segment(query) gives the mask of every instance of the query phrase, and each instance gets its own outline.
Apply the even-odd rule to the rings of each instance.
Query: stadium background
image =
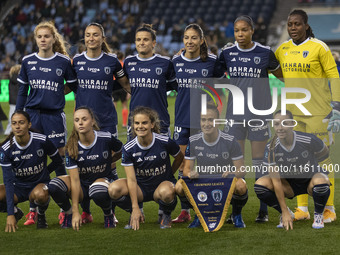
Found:
[[[83,31],[88,23],[94,21],[103,24],[109,44],[114,51],[119,50],[127,55],[134,53],[134,32],[141,22],[153,23],[157,31],[157,40],[156,53],[171,56],[183,46],[181,42],[184,27],[191,22],[198,22],[204,30],[210,48],[220,49],[228,42],[233,42],[233,21],[239,14],[249,14],[257,24],[254,40],[270,46],[275,50],[278,45],[288,38],[285,25],[288,14],[294,8],[302,8],[309,14],[310,24],[317,38],[326,42],[334,50],[340,50],[340,0],[191,0],[183,1],[147,0],[137,1],[129,0],[103,1],[75,0],[54,1],[32,0],[25,1],[13,0],[1,0],[0,5],[0,70],[1,88],[0,101],[4,112],[8,114],[8,70],[23,56],[36,50],[32,32],[35,25],[44,19],[54,19],[59,30],[70,44],[70,56],[74,55],[82,44]],[[36,231],[34,226],[23,227],[23,221],[19,221],[19,231],[14,234],[5,234],[3,230],[5,226],[6,214],[0,214],[0,254],[25,254],[33,252],[61,254],[92,254],[96,252],[103,254],[130,254],[134,252],[138,254],[155,253],[170,254],[223,254],[230,251],[235,254],[252,253],[274,254],[300,252],[307,252],[311,254],[336,253],[339,249],[339,220],[328,225],[322,231],[313,231],[311,227],[312,221],[298,222],[294,224],[294,231],[288,233],[275,229],[278,219],[278,214],[270,209],[270,222],[259,226],[254,223],[258,202],[253,191],[253,180],[247,179],[250,197],[243,214],[247,229],[237,230],[227,224],[218,233],[204,234],[202,229],[186,230],[186,224],[175,225],[168,231],[160,230],[156,223],[158,208],[154,202],[145,205],[146,221],[140,232],[127,231],[122,228],[128,219],[128,214],[118,208],[117,215],[121,223],[114,230],[103,230],[102,213],[93,203],[91,206],[94,217],[94,223],[83,226],[79,233],[69,230],[61,230],[57,224],[58,207],[52,201],[47,212],[49,227],[48,231]],[[74,104],[72,97],[68,97],[66,108],[68,131],[72,126],[72,115]],[[340,163],[339,157],[340,147],[339,143],[332,146],[332,158],[336,164]],[[169,110],[173,124],[174,97],[169,97]],[[340,189],[336,188],[335,206],[340,203]],[[124,130],[119,126],[120,138],[125,141]],[[28,203],[24,203],[20,207],[28,213]],[[296,201],[288,201],[289,206],[294,207]],[[124,176],[123,168],[119,168],[120,175]],[[174,215],[178,214],[180,209],[178,205]],[[312,212],[312,201],[310,200],[310,212]],[[3,120],[4,127],[8,124]],[[274,81],[274,85],[281,86]],[[336,135],[339,142],[340,135]]]

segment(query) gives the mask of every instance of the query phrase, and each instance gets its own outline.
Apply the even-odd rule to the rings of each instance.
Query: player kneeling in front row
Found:
[[[0,162],[3,172],[4,185],[0,185],[0,211],[8,213],[5,232],[15,232],[17,228],[17,222],[23,217],[23,212],[14,205],[29,200],[32,204],[33,202],[38,206],[37,219],[37,229],[48,228],[45,216],[45,212],[49,204],[50,199],[47,185],[50,180],[49,172],[55,171],[57,175],[65,174],[61,156],[60,156],[56,147],[45,135],[40,134],[30,131],[31,123],[30,116],[26,112],[19,110],[14,113],[11,118],[11,122],[12,132],[1,145],[0,152]],[[52,162],[47,166],[47,155],[51,158]]]
[[[314,135],[293,130],[295,123],[291,112],[287,111],[286,115],[282,115],[280,110],[274,116],[274,125],[275,135],[273,139],[267,146],[265,151],[264,166],[268,167],[269,175],[262,177],[256,181],[254,188],[258,198],[281,213],[280,223],[277,227],[287,229],[285,230],[293,229],[293,223],[294,215],[287,206],[285,201],[285,197],[291,199],[300,194],[308,194],[314,198],[314,221],[312,227],[316,229],[324,228],[323,215],[324,209],[330,193],[330,183],[325,170],[318,166],[318,162],[321,162],[324,158],[328,157],[329,151],[325,143]]]
[[[78,230],[82,222],[82,219],[79,213],[79,202],[85,199],[88,200],[92,199],[98,206],[102,208],[104,215],[104,228],[115,228],[114,216],[112,210],[112,203],[108,193],[109,184],[114,181],[114,174],[111,169],[111,163],[120,158],[121,154],[122,143],[109,132],[104,132],[98,131],[98,126],[93,113],[88,107],[78,107],[74,113],[74,127],[66,146],[66,168],[69,172],[69,175],[60,176],[51,180],[49,186],[49,192],[56,203],[64,210],[65,214],[61,227],[66,228],[73,227],[74,230]],[[72,201],[72,207],[70,203],[69,197]],[[116,152],[112,157],[112,151]]]
[[[177,202],[175,191],[175,186],[176,180],[173,175],[177,170],[183,160],[183,156],[178,145],[168,137],[159,135],[160,129],[159,119],[157,113],[149,107],[136,107],[132,114],[132,128],[135,138],[123,146],[122,166],[124,166],[127,178],[118,180],[110,184],[109,191],[110,196],[117,205],[126,211],[131,212],[130,223],[124,228],[138,230],[139,228],[139,223],[144,221],[144,216],[139,206],[143,202],[147,202],[153,200],[159,204],[164,213],[160,225],[162,229],[171,227],[171,212],[175,209]],[[175,158],[171,167],[169,154]]]
[[[217,126],[215,126],[214,121],[215,119],[219,119],[219,113],[217,107],[213,104],[208,103],[207,106],[207,113],[201,116],[200,124],[202,132],[196,135],[190,136],[188,145],[185,154],[184,168],[183,175],[192,179],[195,178],[218,178],[227,177],[231,172],[217,173],[200,173],[194,170],[196,160],[197,169],[208,169],[212,166],[219,166],[222,168],[229,167],[237,170],[236,173],[237,180],[233,196],[231,201],[232,207],[233,222],[237,228],[246,228],[241,215],[241,211],[248,199],[248,192],[245,180],[241,178],[246,174],[241,173],[240,169],[244,164],[244,160],[241,148],[234,136],[229,135],[219,130]],[[176,185],[176,192],[179,196],[181,200],[186,200],[182,184],[178,182]],[[189,226],[190,229],[201,225],[196,214],[194,221]],[[215,157],[209,157],[206,155],[215,155]]]

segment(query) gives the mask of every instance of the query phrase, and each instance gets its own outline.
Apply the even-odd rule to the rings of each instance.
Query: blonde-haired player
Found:
[[[294,105],[288,105],[287,109],[293,113],[298,124],[294,130],[314,134],[326,143],[328,147],[332,144],[333,140],[332,132],[339,132],[340,126],[340,92],[339,75],[335,61],[329,48],[325,43],[315,38],[311,28],[308,23],[308,17],[305,11],[301,10],[294,10],[288,15],[287,28],[291,40],[283,43],[277,50],[275,54],[281,65],[286,87],[295,87],[307,89],[311,93],[311,97],[309,101],[302,105],[312,114],[309,116],[305,115],[301,110]],[[324,212],[324,222],[331,222],[335,220],[336,216],[334,208],[334,173],[330,173],[331,189],[331,193]],[[308,195],[301,195],[297,197],[298,205],[295,214],[295,220],[309,219],[310,217],[308,210]],[[291,99],[300,99],[305,96],[300,93],[290,93],[286,96]],[[332,164],[331,160],[328,156],[325,160],[320,163],[323,166]],[[329,119],[328,125],[325,121]]]

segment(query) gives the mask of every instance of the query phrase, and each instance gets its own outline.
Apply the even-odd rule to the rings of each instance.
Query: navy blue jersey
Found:
[[[233,166],[233,161],[238,160],[243,158],[243,155],[240,146],[234,136],[225,133],[219,130],[219,134],[217,140],[213,143],[208,143],[204,138],[204,134],[200,133],[189,137],[189,143],[187,146],[185,154],[185,159],[191,160],[195,160],[196,164],[195,168],[200,175],[201,176],[209,176],[209,174],[215,174],[220,177],[225,171],[229,170],[233,170],[231,167],[227,168],[229,166]]]
[[[40,58],[37,53],[35,53],[28,55],[23,58],[22,66],[19,75],[17,79],[20,84],[17,100],[16,108],[19,109],[28,108],[44,110],[59,110],[63,109],[65,105],[64,86],[64,81],[73,85],[76,81],[76,77],[71,65],[70,59],[66,56],[57,52],[50,58]],[[30,92],[28,96],[27,95],[30,86]]]
[[[117,125],[117,114],[112,99],[112,92],[114,84],[113,76],[119,79],[125,75],[121,65],[115,54],[105,53],[104,52],[97,58],[91,58],[87,56],[86,52],[76,55],[73,60],[73,66],[77,75],[78,85],[76,92],[76,108],[83,106],[91,108],[94,112],[98,119],[100,128],[115,125]]]
[[[112,161],[112,151],[116,152],[120,152],[123,144],[110,133],[109,132],[95,131],[94,130],[95,136],[94,142],[89,146],[85,146],[78,141],[78,156],[76,160],[70,157],[66,150],[66,168],[67,170],[78,168],[79,174],[80,179],[83,184],[89,185],[93,183],[96,179],[101,178],[110,177],[112,173],[111,165]]]
[[[151,144],[147,147],[141,146],[138,142],[138,137],[136,137],[128,143],[124,145],[123,149],[121,166],[133,166],[135,171],[137,182],[138,184],[147,185],[152,185],[156,186],[160,184],[163,180],[169,180],[173,178],[173,174],[171,166],[170,159],[169,155],[176,156],[180,151],[179,146],[172,140],[169,137],[153,133],[153,140]]]
[[[14,186],[21,188],[32,188],[41,183],[47,183],[50,179],[49,172],[47,168],[47,156],[60,165],[62,165],[62,160],[57,149],[49,139],[44,135],[32,132],[30,132],[30,139],[27,145],[23,147],[19,145],[14,137],[0,148],[0,165],[2,166],[4,183],[5,184],[9,215],[13,214],[12,212],[14,204],[13,200],[14,192]]]
[[[225,48],[221,53],[219,58],[220,62],[226,69],[230,77],[230,84],[236,85],[238,87],[242,90],[244,97],[245,115],[233,115],[233,97],[231,93],[229,94],[226,119],[243,120],[243,119],[248,120],[258,118],[264,119],[272,117],[270,116],[272,115],[258,116],[250,112],[247,102],[248,100],[248,95],[247,88],[253,88],[253,105],[256,110],[267,110],[271,108],[272,104],[269,82],[268,75],[268,71],[273,71],[279,68],[279,63],[276,58],[274,53],[268,46],[264,46],[254,41],[254,46],[249,49],[242,49],[236,44],[230,47]]]
[[[189,59],[185,57],[184,52],[180,55],[174,56],[172,61],[175,69],[178,86],[178,93],[175,104],[175,126],[189,128],[200,128],[199,119],[200,121],[201,99],[201,93],[206,93],[201,90],[205,88],[203,84],[207,83],[204,79],[216,77],[220,78],[225,74],[222,67],[217,60],[216,56],[212,54],[209,54],[207,60],[203,62],[200,57],[193,59]]]
[[[275,147],[274,150],[275,154],[275,158],[273,158],[273,152],[270,153],[270,159],[268,161],[270,144],[266,145],[264,160],[264,166],[273,165],[280,167],[281,171],[280,175],[284,178],[290,178],[294,179],[298,182],[303,182],[307,178],[311,178],[316,172],[320,172],[317,159],[314,154],[320,152],[324,149],[325,145],[323,141],[315,136],[315,135],[302,132],[294,131],[294,139],[292,147],[288,149],[281,144],[279,138],[276,139]]]
[[[167,84],[175,82],[175,72],[170,58],[156,54],[151,57],[146,59],[141,58],[137,55],[127,57],[124,62],[124,70],[128,76],[131,88],[130,113],[138,106],[143,106],[152,108],[158,113],[161,123],[161,127],[167,129],[170,125],[170,117],[167,109],[168,105],[167,100]]]

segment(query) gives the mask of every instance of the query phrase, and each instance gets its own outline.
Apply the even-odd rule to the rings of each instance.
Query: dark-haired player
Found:
[[[220,178],[228,176],[228,172],[226,172],[216,170],[213,174],[205,170],[212,166],[219,166],[221,169],[229,167],[230,169],[234,167],[237,173],[238,180],[237,181],[231,202],[232,206],[232,212],[234,225],[238,228],[245,228],[246,226],[242,218],[241,212],[248,199],[248,192],[245,180],[241,178],[245,175],[239,172],[240,168],[244,165],[244,158],[240,146],[234,137],[219,130],[217,126],[215,125],[214,120],[219,119],[219,111],[215,105],[209,103],[207,106],[207,113],[201,115],[200,122],[202,132],[201,133],[190,136],[188,145],[185,154],[184,168],[183,175],[193,179],[196,178]],[[184,191],[179,181],[176,185],[176,192],[180,197],[184,197]],[[200,226],[199,220],[196,214],[193,223],[189,225],[189,228]],[[200,172],[194,169],[205,169]],[[208,155],[215,155],[212,157],[206,156]]]
[[[244,15],[238,17],[234,23],[234,34],[236,41],[234,45],[224,48],[219,57],[221,63],[226,69],[230,77],[230,83],[238,87],[243,92],[244,98],[244,114],[237,115],[233,112],[237,110],[233,104],[238,102],[238,98],[234,98],[233,94],[229,93],[226,117],[228,121],[225,131],[229,134],[235,136],[241,146],[242,152],[245,153],[245,140],[250,139],[252,157],[252,165],[260,168],[263,158],[265,146],[270,136],[270,129],[266,120],[271,118],[271,113],[261,116],[250,111],[248,107],[248,98],[251,98],[253,105],[256,110],[267,110],[271,108],[272,104],[268,75],[269,70],[280,79],[282,75],[281,69],[273,51],[268,46],[264,46],[251,40],[254,33],[254,23],[250,17]],[[259,213],[255,222],[264,222],[268,221],[268,217],[267,206],[261,202]],[[259,178],[262,174],[257,170],[254,178]],[[249,92],[250,87],[252,90],[252,97],[250,97]],[[247,123],[251,120],[251,125]]]
[[[57,175],[63,175],[65,171],[62,160],[55,145],[44,135],[33,132],[30,129],[32,125],[28,113],[18,109],[11,117],[11,122],[12,132],[1,145],[0,152],[0,164],[2,168],[3,174],[4,185],[0,185],[0,211],[8,213],[5,232],[15,232],[17,228],[17,222],[23,215],[22,211],[14,205],[18,203],[23,202],[28,200],[36,205],[38,209],[37,214],[37,228],[47,228],[45,213],[49,204],[48,182],[50,181],[50,172],[55,171]],[[47,155],[53,160],[48,166],[47,164]]]
[[[285,42],[276,50],[276,56],[281,65],[286,87],[306,88],[311,94],[311,99],[303,105],[312,115],[307,117],[300,109],[293,105],[288,105],[287,109],[293,113],[295,119],[298,123],[294,130],[314,134],[325,142],[328,147],[333,143],[334,136],[330,131],[335,132],[339,132],[340,128],[340,84],[339,75],[335,61],[329,48],[325,43],[315,38],[312,29],[308,23],[308,17],[306,12],[302,10],[294,10],[288,15],[287,28],[291,40]],[[331,192],[324,214],[324,222],[327,223],[334,221],[336,217],[334,206],[334,173],[330,171]],[[308,195],[297,196],[298,207],[295,212],[295,220],[309,219],[308,204]],[[301,98],[301,93],[288,93],[287,98],[292,99]],[[328,165],[332,164],[330,157],[326,157],[320,165]]]
[[[175,69],[178,86],[178,93],[175,104],[175,128],[173,137],[175,141],[180,147],[183,154],[184,154],[189,140],[189,136],[197,133],[200,128],[201,92],[200,88],[205,88],[203,84],[205,79],[217,77],[217,78],[224,77],[224,72],[215,55],[208,53],[208,49],[202,28],[197,24],[189,24],[184,31],[183,41],[185,50],[179,55],[175,55],[172,61]],[[172,221],[182,223],[191,219],[189,211],[190,204],[181,203],[182,207],[181,213],[177,218]],[[182,175],[183,171],[182,166],[179,170],[179,179]]]
[[[101,24],[95,23],[91,23],[85,28],[84,39],[86,51],[76,55],[73,60],[73,66],[77,75],[78,85],[76,88],[76,108],[83,106],[88,107],[93,111],[98,120],[98,124],[101,131],[107,131],[116,136],[118,136],[117,126],[118,122],[116,110],[112,100],[112,92],[116,80],[126,91],[130,91],[128,80],[120,63],[116,55],[112,53],[106,41],[105,32]],[[90,202],[84,199],[81,204],[83,209],[83,223],[92,222],[92,217],[90,210]],[[115,164],[112,164],[112,170],[118,179]],[[114,81],[113,77],[117,78]]]
[[[152,25],[144,24],[136,30],[135,39],[135,43],[138,54],[132,56],[127,56],[124,62],[124,69],[128,76],[131,88],[130,113],[138,106],[143,106],[152,108],[158,113],[161,123],[161,133],[170,137],[170,117],[168,112],[167,91],[170,86],[176,86],[174,69],[171,61],[169,57],[162,56],[153,52],[156,44],[156,32],[152,29]],[[131,124],[128,124],[128,141],[132,138]]]

